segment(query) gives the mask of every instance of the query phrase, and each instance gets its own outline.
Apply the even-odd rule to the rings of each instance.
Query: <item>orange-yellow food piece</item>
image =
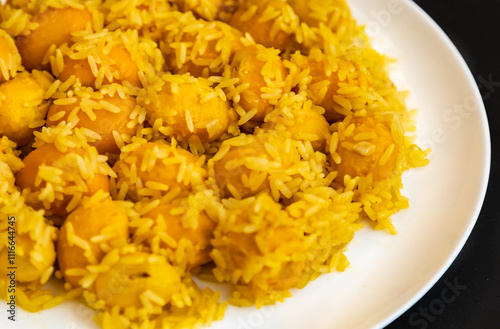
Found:
[[[15,265],[19,271],[16,271],[16,280],[19,282],[32,282],[36,280],[39,280],[46,270],[52,266],[56,258],[56,254],[53,242],[50,240],[46,243],[41,244],[31,239],[28,233],[15,235]],[[8,264],[8,259],[12,258],[7,248],[4,248],[0,254],[0,264],[2,267],[1,274],[6,275],[11,264]]]
[[[87,59],[80,59],[74,60],[65,55],[64,60],[64,66],[63,70],[59,73],[58,77],[61,81],[65,81],[73,75],[78,79],[83,86],[94,86],[96,78],[93,74]]]
[[[173,136],[178,140],[188,142],[196,135],[202,143],[211,142],[216,140],[227,132],[230,120],[229,115],[230,106],[227,100],[221,98],[214,89],[195,81],[176,84],[176,90],[172,90],[172,83],[165,83],[162,88],[158,93],[158,101],[145,105],[151,120],[151,125],[153,125],[157,119],[162,119]]]
[[[331,28],[334,33],[340,32],[344,33],[347,31],[338,31],[343,28],[344,30],[350,28],[352,23],[351,11],[345,0],[331,0],[324,2],[321,0],[287,0],[288,4],[292,7],[294,11],[299,17],[301,21],[307,24],[311,27],[319,27],[321,23]]]
[[[68,152],[62,152],[53,144],[45,144],[29,153],[23,161],[24,167],[16,174],[16,185],[22,189],[30,188],[31,192],[39,191],[45,186],[44,182],[36,186],[38,172],[41,165],[45,165],[50,166],[70,152],[80,153],[85,151],[78,149],[68,149]],[[88,190],[83,194],[89,196],[100,190],[105,192],[109,192],[109,176],[100,173],[96,173],[91,181],[84,180]],[[66,207],[71,200],[71,195],[66,194],[63,199],[56,199],[50,204],[50,209],[56,216],[64,217],[68,214],[66,208]],[[67,168],[58,168],[64,171]]]
[[[315,53],[308,57],[297,52],[292,55],[291,61],[303,72],[308,72],[308,79],[299,82],[300,91],[306,92],[308,97],[315,105],[319,105],[325,109],[324,115],[329,123],[337,122],[345,117],[345,113],[339,113],[344,111],[340,105],[336,103],[334,97],[338,96],[339,84],[340,80],[339,75],[339,65],[343,65],[347,63],[341,63],[338,59],[325,56],[321,53]],[[352,81],[353,85],[358,82]]]
[[[169,303],[173,295],[179,291],[181,282],[180,277],[175,268],[168,264],[164,257],[141,252],[137,252],[121,256],[117,263],[111,266],[110,270],[98,275],[95,282],[95,290],[98,298],[104,301],[107,307],[111,307],[116,306],[124,308],[128,307],[141,308],[145,307],[144,301],[151,303],[148,297],[151,295],[156,296],[154,304],[161,307]]]
[[[179,74],[189,73],[195,77],[203,77],[207,78],[211,75],[220,75],[224,69],[225,65],[229,64],[235,52],[244,46],[240,39],[242,35],[240,31],[222,22],[217,21],[212,23],[201,20],[197,20],[186,26],[181,28],[180,32],[176,30],[167,33],[164,42],[166,46],[164,50],[166,61],[168,66],[174,73]],[[200,31],[190,29],[192,24],[198,24],[202,26]],[[181,43],[185,48],[180,47]]]
[[[173,0],[172,2],[178,6],[179,10],[184,12],[188,11],[192,11],[197,16],[209,21],[216,19],[223,21],[227,21],[231,17],[232,13],[236,10],[239,4],[240,0]]]
[[[103,79],[103,83],[121,82],[125,81],[129,82],[132,86],[139,87],[142,85],[138,74],[139,70],[136,63],[133,60],[129,52],[122,46],[114,46],[109,53],[103,58],[101,58],[101,63],[96,65],[97,70],[99,70],[103,64],[111,74],[111,76],[104,75]],[[64,67],[58,77],[63,81],[65,81],[74,75],[79,79],[82,85],[87,86],[94,86],[96,81],[96,77],[92,71],[91,67],[87,59],[79,59],[75,60],[65,56],[64,59]]]
[[[398,150],[390,129],[386,123],[377,120],[371,117],[362,117],[354,119],[353,123],[356,127],[351,135],[340,141],[336,151],[340,157],[341,161],[337,168],[338,172],[338,177],[342,182],[345,175],[349,175],[352,177],[360,176],[365,177],[369,175],[373,175],[373,181],[380,181],[386,178],[394,171],[398,154]]]
[[[260,258],[264,258],[267,256],[261,251],[262,246],[257,246],[257,241],[262,238],[255,234],[235,233],[231,232],[227,236],[228,245],[226,247],[231,253],[235,268],[245,272],[245,268],[251,268],[253,262],[258,262]],[[289,289],[295,286],[299,281],[303,272],[305,265],[304,261],[293,261],[291,260],[282,264],[280,269],[274,275],[266,272],[260,274],[266,282],[271,289],[280,291]],[[268,253],[272,253],[277,250],[281,246],[296,239],[298,240],[297,231],[285,227],[281,227],[274,230],[274,234],[265,236],[265,248]],[[247,283],[243,277],[242,283]]]
[[[39,24],[37,28],[27,35],[22,35],[17,38],[17,44],[22,60],[22,64],[27,70],[38,69],[50,70],[50,64],[47,59],[46,64],[44,61],[47,52],[52,45],[59,46],[65,43],[69,43],[71,39],[71,33],[76,31],[85,30],[87,27],[92,28],[92,15],[88,9],[81,9],[69,8],[50,8],[43,12],[35,14],[32,19],[33,23]]]
[[[103,107],[98,110],[94,109],[95,118],[91,119],[85,112],[80,109],[81,98],[77,98],[76,102],[72,104],[60,105],[54,104],[51,106],[47,115],[47,127],[54,126],[63,121],[67,122],[72,120],[70,118],[72,111],[79,110],[75,113],[78,120],[76,127],[84,127],[93,131],[102,137],[101,139],[89,143],[97,148],[98,152],[102,154],[107,152],[112,153],[119,153],[119,148],[113,136],[113,132],[120,134],[133,135],[134,127],[128,127],[127,125],[130,121],[130,115],[133,111],[136,105],[136,100],[132,97],[127,95],[125,98],[121,98],[117,93],[114,96],[104,95],[102,100],[93,100],[96,102],[110,104],[114,111],[119,110],[119,112],[113,112]],[[63,111],[64,115],[60,117],[59,112]],[[51,120],[56,115],[57,120]]]
[[[250,177],[252,171],[248,165],[238,163],[247,159],[263,157],[270,160],[270,158],[265,149],[265,143],[256,139],[255,141],[249,144],[240,146],[232,146],[226,154],[220,159],[214,162],[214,170],[215,178],[221,190],[223,196],[227,197],[232,196],[231,189],[238,191],[242,198],[254,195],[261,191],[269,188],[267,180],[261,184],[253,186],[245,183],[244,177]]]
[[[138,74],[138,68],[131,56],[129,52],[123,47],[119,46],[114,46],[111,50],[108,56],[108,58],[112,63],[110,67],[113,74],[114,79],[121,81],[128,81],[131,85],[136,86],[142,86]],[[113,80],[108,82],[113,82]]]
[[[228,205],[227,215],[227,222],[219,225],[215,231],[212,242],[214,250],[212,254],[219,273],[227,280],[246,285],[249,289],[263,290],[267,293],[286,290],[296,285],[301,279],[305,266],[305,240],[303,231],[286,212],[282,210],[281,205],[273,201],[270,195],[263,193],[253,198],[243,199]]]
[[[188,260],[186,268],[189,270],[195,267],[208,263],[211,259],[209,254],[211,250],[210,240],[213,236],[213,231],[216,225],[204,212],[199,213],[197,220],[197,227],[186,227],[183,223],[183,215],[172,214],[172,210],[178,208],[171,204],[161,204],[153,210],[146,214],[145,217],[153,219],[155,222],[151,229],[156,233],[164,232],[178,243],[181,239],[185,239],[192,243],[195,250],[194,256]]]
[[[180,148],[175,148],[167,144],[152,142],[142,144],[130,152],[122,152],[120,156],[120,160],[116,162],[113,168],[118,177],[117,186],[127,185],[129,197],[135,200],[139,199],[143,196],[151,196],[151,192],[155,195],[161,196],[174,189],[179,189],[183,195],[185,192],[190,191],[192,187],[203,183],[207,176],[206,170],[196,164],[198,159],[190,152]],[[153,186],[150,191],[146,189]]]
[[[269,122],[264,123],[261,127],[265,129],[269,129],[284,130],[289,132],[291,138],[302,141],[310,141],[312,146],[315,151],[325,152],[326,143],[327,139],[330,135],[329,130],[329,125],[324,116],[316,111],[310,110],[292,110],[293,118],[288,118],[281,116],[273,119]]]
[[[15,76],[18,69],[20,69],[21,63],[21,58],[17,48],[13,39],[4,30],[0,29],[0,83],[6,81]]]
[[[288,143],[288,139],[280,135],[263,133],[258,135],[241,135],[233,139],[226,140],[227,145],[221,146],[222,156],[216,154],[214,160],[209,163],[210,168],[213,163],[213,175],[221,191],[221,195],[226,198],[232,196],[238,199],[256,195],[261,192],[271,192],[270,181],[274,173],[279,172],[292,165],[297,159],[296,149]]]
[[[286,1],[278,0],[252,0],[246,2],[238,8],[230,20],[230,25],[235,27],[244,33],[249,33],[256,43],[263,45],[266,47],[284,50],[290,47],[294,40],[293,30],[298,26],[298,18],[293,12]]]
[[[257,113],[250,119],[253,121],[262,122],[264,118],[273,108],[265,94],[269,93],[267,89],[279,90],[283,90],[283,82],[286,78],[287,74],[287,70],[279,56],[272,56],[273,60],[269,61],[264,54],[266,50],[257,46],[249,46],[242,49],[236,53],[233,59],[232,64],[234,72],[233,76],[239,79],[239,84],[248,84],[249,87],[241,92],[239,103],[246,112],[256,109]],[[263,57],[259,56],[261,53]]]
[[[109,198],[105,198],[97,202],[86,205],[85,203],[81,205],[69,214],[62,226],[57,244],[57,253],[59,266],[67,282],[76,287],[83,276],[71,275],[66,274],[66,271],[72,269],[84,269],[88,265],[97,265],[105,254],[99,244],[105,243],[112,247],[119,247],[126,244],[129,236],[128,227],[128,218],[126,213],[123,208]],[[88,244],[89,251],[83,249],[81,243],[73,241],[74,236]]]
[[[4,135],[15,142],[20,146],[29,143],[33,138],[33,131],[36,129],[30,127],[31,124],[45,119],[50,103],[45,100],[44,95],[52,82],[46,75],[34,70],[32,74],[25,72],[8,81],[0,84],[0,136]]]
[[[315,104],[321,106],[325,109],[324,115],[328,122],[333,123],[343,118],[345,116],[335,111],[335,102],[333,97],[337,95],[339,79],[337,72],[332,72],[328,75],[326,72],[325,61],[308,60],[308,68],[310,68],[310,75],[312,78],[310,84],[312,86],[311,91],[308,95]],[[314,84],[319,83],[324,81],[328,82],[327,90],[322,99],[319,95],[319,90],[314,89]]]

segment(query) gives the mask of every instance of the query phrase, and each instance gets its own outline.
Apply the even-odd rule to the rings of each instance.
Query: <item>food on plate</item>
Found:
[[[0,9],[0,298],[9,299],[6,262],[12,260],[17,268],[17,304],[33,313],[73,299],[83,303],[97,312],[93,320],[102,328],[198,328],[223,318],[227,305],[262,307],[286,299],[323,273],[348,270],[349,262],[345,253],[356,233],[366,224],[393,234],[397,232],[391,216],[410,205],[401,193],[403,172],[427,164],[427,152],[415,145],[414,111],[407,110],[404,92],[399,91],[389,77],[391,59],[375,51],[344,0],[147,0],[9,0]]]
[[[256,45],[251,45],[239,50],[235,55],[231,64],[232,68],[231,76],[238,80],[235,89],[240,89],[239,94],[233,100],[237,109],[240,105],[243,112],[239,111],[239,113],[246,113],[242,117],[243,122],[248,119],[255,121],[262,122],[267,114],[272,111],[273,107],[282,95],[286,85],[285,80],[287,76],[287,71],[279,55],[279,51],[275,49],[271,49]]]
[[[362,118],[354,118],[353,122],[342,122],[343,126],[347,128],[339,139],[335,153],[342,159],[338,166],[339,177],[345,177],[346,174],[352,177],[366,177],[371,174],[374,181],[380,181],[385,179],[394,171],[399,150],[396,147],[396,143],[388,125],[382,122],[378,122],[372,117],[367,116]]]
[[[116,183],[117,199],[121,199],[128,198],[132,200],[139,200],[145,197],[151,197],[158,198],[169,193],[173,195],[186,195],[198,186],[202,185],[206,179],[207,175],[206,169],[202,167],[203,158],[197,157],[188,151],[169,144],[157,142],[127,144],[120,154],[120,158],[115,164],[113,168],[117,175]]]
[[[97,193],[92,197],[81,202],[81,205],[69,214],[60,228],[60,234],[57,244],[58,265],[66,281],[76,287],[80,285],[86,287],[88,278],[81,274],[87,266],[98,264],[110,248],[126,245],[129,236],[128,219],[126,211],[116,202],[107,197],[102,193]]]
[[[165,76],[159,84],[154,86],[156,90],[161,87],[160,91],[151,90],[148,94],[149,98],[144,101],[144,106],[148,112],[150,120],[149,121],[152,126],[161,126],[165,135],[173,137],[177,140],[188,143],[193,142],[209,143],[219,139],[228,130],[231,115],[229,102],[221,89],[212,87],[213,83],[206,79],[182,75],[180,76]]]
[[[146,240],[151,245],[157,244],[159,250],[163,248],[172,253],[170,259],[172,263],[186,268],[189,270],[212,261],[209,254],[212,248],[211,241],[216,224],[204,211],[200,211],[186,204],[163,203],[159,205],[145,215],[143,220],[135,225],[137,228],[133,234],[133,238],[135,242]],[[179,256],[182,249],[188,249],[193,250],[182,257]],[[184,221],[188,221],[187,225]]]
[[[250,0],[246,1],[242,1],[228,23],[244,33],[248,33],[256,43],[270,48],[274,48],[282,50],[288,50],[294,43],[294,36],[299,24],[299,20],[297,15],[286,1],[276,0]]]
[[[136,109],[136,99],[129,95],[120,96],[117,92],[114,96],[104,95],[101,93],[85,93],[85,95],[74,95],[68,98],[62,98],[55,102],[51,105],[47,114],[46,127],[52,127],[61,124],[67,124],[73,127],[83,128],[93,132],[92,136],[87,137],[96,139],[92,141],[89,140],[89,144],[95,146],[97,150],[100,154],[113,153],[119,153],[120,149],[115,139],[115,135],[129,135],[133,133],[136,123],[130,117]]]
[[[242,33],[233,27],[223,22],[217,21],[210,22],[193,17],[192,12],[188,11],[187,13],[172,17],[166,28],[165,35],[161,46],[168,68],[174,73],[181,74],[189,72],[193,77],[207,77],[211,75],[219,75],[230,61],[235,52],[243,46]]]
[[[181,282],[179,274],[163,257],[156,256],[151,254],[139,252],[134,252],[122,256],[115,260],[116,262],[110,265],[107,271],[98,274],[95,280],[95,289],[98,297],[107,306],[118,306],[124,308],[131,307],[140,308],[146,306],[153,308],[155,304],[161,308],[168,303],[179,288]]]
[[[77,147],[58,146],[57,142],[44,144],[28,154],[23,161],[23,168],[16,174],[16,185],[21,189],[29,190],[30,195],[27,199],[27,203],[32,203],[35,207],[49,211],[55,215],[65,217],[78,205],[81,198],[85,195],[92,195],[100,190],[109,192],[109,177],[100,166],[105,164],[99,159],[95,148],[85,149],[79,145],[74,145]]]
[[[50,70],[50,63],[48,60],[47,55],[57,47],[71,41],[71,32],[84,30],[87,28],[92,29],[92,13],[82,6],[76,8],[67,6],[60,8],[47,6],[45,10],[34,14],[31,19],[35,28],[28,33],[17,36],[16,40],[16,44],[22,59],[22,64],[27,70],[38,69],[43,69]]]

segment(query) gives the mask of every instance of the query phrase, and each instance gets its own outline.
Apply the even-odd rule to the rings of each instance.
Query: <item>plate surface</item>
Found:
[[[395,236],[365,228],[357,233],[347,252],[351,265],[345,272],[323,275],[303,289],[293,291],[294,296],[281,304],[260,309],[250,308],[241,309],[229,307],[224,320],[211,326],[215,329],[274,329],[278,328],[297,329],[309,328],[320,329],[357,329],[382,328],[404,312],[429,290],[451,264],[463,246],[475,223],[484,199],[490,167],[490,145],[488,125],[484,108],[478,89],[466,64],[454,46],[442,31],[419,7],[409,0],[349,0],[354,14],[360,24],[365,24],[377,50],[397,59],[393,69],[393,78],[400,89],[410,90],[408,108],[418,108],[418,145],[433,149],[428,167],[411,170],[404,175],[405,188],[403,194],[410,198],[410,209],[402,211],[392,218],[400,234]],[[92,329],[97,328],[91,319],[93,312],[79,303],[69,302],[36,315],[18,309],[17,320],[14,324],[4,314],[0,319],[0,327],[19,328]]]

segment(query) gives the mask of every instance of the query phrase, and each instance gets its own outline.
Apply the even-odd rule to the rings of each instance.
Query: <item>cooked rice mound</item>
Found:
[[[0,8],[0,228],[0,298],[8,300],[8,260],[15,255],[17,305],[33,313],[74,299],[95,310],[94,320],[101,328],[201,328],[223,318],[227,305],[259,307],[281,302],[322,274],[350,269],[345,253],[356,232],[366,225],[391,234],[398,233],[391,217],[411,204],[401,193],[405,170],[426,165],[428,152],[415,145],[415,111],[405,107],[406,92],[399,91],[389,77],[392,60],[373,49],[367,36],[353,18],[345,0],[10,0]],[[15,254],[9,243],[15,239]]]

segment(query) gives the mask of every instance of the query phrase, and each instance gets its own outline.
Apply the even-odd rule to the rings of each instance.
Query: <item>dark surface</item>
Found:
[[[492,150],[492,159],[490,179],[486,199],[476,225],[465,246],[453,264],[444,275],[422,299],[394,322],[385,328],[390,329],[408,328],[423,329],[457,328],[500,329],[500,175],[499,169],[500,115],[500,0],[463,0],[451,1],[429,0],[415,0],[441,27],[457,47],[467,62],[481,91],[486,108],[491,132]]]

